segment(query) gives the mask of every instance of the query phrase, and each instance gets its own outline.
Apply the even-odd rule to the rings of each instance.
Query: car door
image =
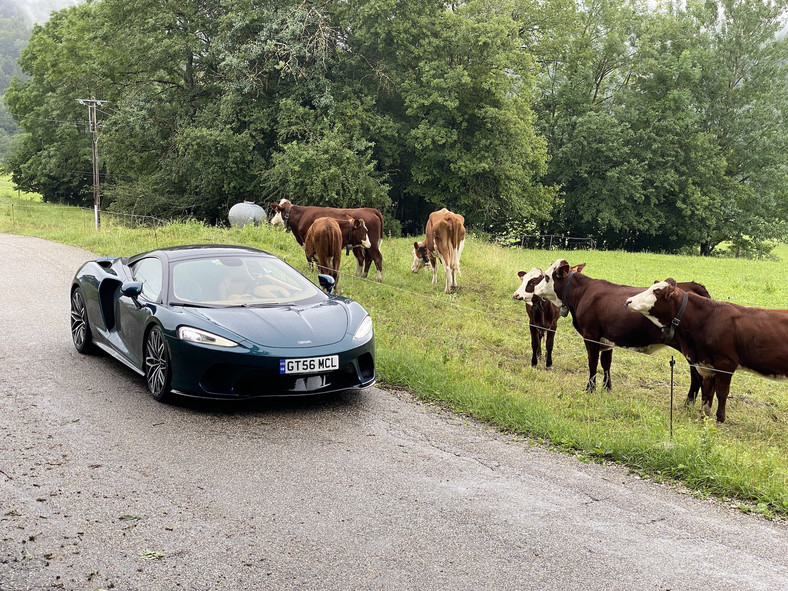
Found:
[[[136,300],[121,293],[118,294],[116,315],[118,336],[125,354],[136,367],[142,368],[144,357],[144,345],[143,341],[145,328],[148,320],[153,313],[154,306],[161,302],[164,283],[164,272],[165,266],[159,258],[151,256],[141,259],[133,263],[129,268],[133,281],[142,282],[142,292]]]

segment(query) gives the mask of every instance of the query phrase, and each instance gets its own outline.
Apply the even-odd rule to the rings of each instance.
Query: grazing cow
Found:
[[[522,271],[518,272],[518,276],[521,280],[521,286],[513,293],[513,299],[525,302],[529,321],[532,352],[531,366],[536,367],[541,356],[541,343],[544,338],[546,354],[545,361],[546,369],[552,369],[552,352],[559,315],[559,308],[547,299],[538,296],[533,293],[535,284],[540,281],[543,276],[542,270],[535,267],[528,272]],[[585,265],[583,264],[571,267],[574,272],[581,272]]]
[[[456,275],[460,270],[460,260],[464,244],[465,236],[464,217],[444,209],[431,213],[426,226],[426,233],[424,242],[414,242],[414,259],[411,269],[415,274],[428,264],[432,266],[433,275],[432,283],[437,284],[436,252],[445,270],[445,293],[449,294],[453,288],[457,287]]]
[[[360,245],[368,248],[369,242],[367,229],[364,221],[347,217],[344,221],[326,217],[316,219],[307,232],[304,245],[305,255],[311,269],[314,261],[318,260],[318,272],[332,276],[337,284],[341,257],[341,252],[343,247]]]
[[[275,213],[271,220],[271,224],[282,226],[286,230],[292,232],[299,245],[304,245],[307,232],[314,221],[321,217],[327,217],[344,220],[349,216],[365,221],[368,232],[371,246],[363,248],[359,246],[353,249],[357,262],[356,276],[367,277],[370,266],[374,262],[377,269],[377,281],[382,281],[382,255],[380,251],[383,235],[383,215],[379,210],[372,208],[365,208],[347,209],[312,206],[303,206],[293,205],[288,199],[282,199],[279,204],[270,204]]]
[[[587,390],[592,391],[596,388],[597,367],[601,358],[604,387],[609,390],[612,386],[610,370],[614,345],[651,353],[667,345],[678,350],[679,344],[672,335],[664,335],[654,324],[643,317],[631,314],[626,305],[627,299],[642,292],[644,288],[621,285],[573,272],[567,260],[559,259],[545,273],[543,279],[534,286],[534,294],[548,299],[562,308],[562,313],[571,312],[574,327],[583,338],[587,350],[589,374]],[[695,368],[690,366],[691,380],[687,400],[688,404],[694,402],[701,385],[702,379]],[[703,285],[693,282],[681,284],[683,288],[708,298],[709,294]]]
[[[725,421],[726,404],[733,374],[739,366],[773,379],[788,379],[788,310],[775,310],[743,306],[727,302],[709,300],[687,291],[670,278],[656,283],[643,292],[627,299],[627,307],[641,313],[658,328],[664,331],[674,331],[680,350],[690,364],[696,366],[704,379],[702,399],[704,413],[710,416],[715,392],[718,400],[716,419],[721,423]]]

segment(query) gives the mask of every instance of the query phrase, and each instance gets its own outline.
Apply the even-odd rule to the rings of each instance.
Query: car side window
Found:
[[[131,267],[133,280],[143,282],[142,294],[147,299],[151,301],[157,301],[162,291],[162,265],[160,260],[156,258],[146,258],[137,262]]]

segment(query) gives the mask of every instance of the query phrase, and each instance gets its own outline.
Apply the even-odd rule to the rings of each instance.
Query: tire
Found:
[[[72,340],[77,351],[82,354],[91,354],[95,352],[96,348],[92,341],[92,333],[90,328],[84,295],[80,287],[76,287],[72,292],[71,299],[71,317],[70,321]]]
[[[163,333],[158,326],[154,326],[147,335],[145,343],[145,377],[148,390],[154,399],[160,402],[168,402],[172,397],[171,390],[172,372],[171,359],[168,346]]]

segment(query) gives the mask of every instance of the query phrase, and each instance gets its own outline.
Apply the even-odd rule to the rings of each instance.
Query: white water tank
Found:
[[[265,210],[255,203],[248,201],[242,203],[238,203],[232,206],[229,212],[228,216],[231,227],[241,228],[250,223],[256,226],[266,222],[267,217]]]

